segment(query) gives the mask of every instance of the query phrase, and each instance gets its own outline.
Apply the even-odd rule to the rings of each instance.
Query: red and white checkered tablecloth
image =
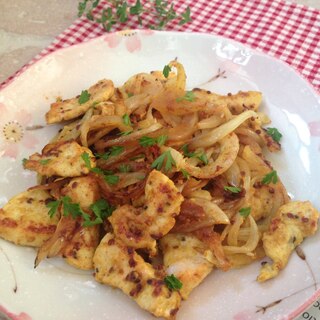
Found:
[[[175,23],[170,23],[166,26],[166,30],[193,32],[204,32],[218,35],[232,39],[276,57],[286,62],[301,73],[313,86],[320,93],[320,10],[281,0],[184,0],[175,1],[175,8],[178,13],[182,13],[189,4],[191,10],[192,22],[181,26]],[[29,66],[42,57],[58,49],[80,43],[101,35],[105,32],[101,26],[84,18],[78,18],[71,26],[55,39],[53,43],[44,50],[25,66],[1,85],[3,87],[22,72]],[[133,29],[140,27],[134,19],[123,25],[117,25],[114,30]],[[97,9],[101,8],[107,2],[103,0]],[[148,24],[147,18],[143,21]]]

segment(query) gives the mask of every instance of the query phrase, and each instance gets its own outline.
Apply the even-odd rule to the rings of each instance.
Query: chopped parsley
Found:
[[[241,188],[233,186],[224,186],[224,190],[227,191],[228,191],[232,193],[237,193],[241,192]]]
[[[22,165],[25,166],[28,160],[29,159],[23,158],[22,161]]]
[[[266,133],[271,136],[274,141],[278,143],[279,143],[282,137],[282,135],[278,130],[277,128],[266,128]]]
[[[61,201],[59,200],[55,200],[57,201],[52,201],[50,202],[46,205],[49,209],[48,216],[49,214],[50,218],[52,218],[58,209],[58,208],[61,203]]]
[[[46,206],[50,209],[48,213],[51,218],[52,218],[58,209],[61,204],[63,207],[63,216],[67,216],[71,215],[74,219],[80,216],[85,217],[90,216],[82,210],[79,204],[80,203],[73,203],[71,202],[71,198],[67,196],[63,196],[61,199],[54,201],[49,202]]]
[[[241,208],[239,211],[240,215],[245,218],[249,216],[251,212],[251,207],[243,207],[245,208]]]
[[[196,155],[195,152],[190,152],[188,148],[188,146],[189,145],[185,144],[181,147],[182,152],[183,150],[183,155],[186,157],[190,158],[195,156]]]
[[[109,204],[106,200],[102,199],[98,200],[89,207],[93,212],[95,216],[95,220],[91,220],[91,216],[87,213],[82,210],[79,203],[73,203],[70,197],[65,196],[58,200],[49,202],[46,206],[50,209],[48,213],[51,219],[57,211],[60,205],[64,206],[63,207],[63,216],[67,216],[71,215],[74,220],[78,217],[82,217],[84,219],[83,226],[87,227],[103,223],[103,220],[111,215],[115,208]]]
[[[176,102],[186,101],[193,102],[195,98],[194,92],[192,91],[187,91],[184,96],[176,98]]]
[[[122,117],[123,123],[127,126],[132,126],[132,124],[130,118],[128,114],[124,114]]]
[[[189,179],[190,178],[190,174],[184,169],[182,169],[180,170],[183,175],[184,178]]]
[[[163,74],[165,78],[168,78],[169,74],[171,70],[171,67],[169,65],[165,65],[163,69]]]
[[[110,157],[119,155],[120,154],[124,151],[124,147],[122,146],[112,146],[108,151],[102,154],[95,154],[95,156],[104,160],[108,160]]]
[[[134,131],[130,130],[132,131],[124,131],[117,134],[120,136],[126,136],[132,133]]]
[[[156,144],[157,144],[160,146],[164,145],[168,137],[167,135],[161,135],[156,138],[148,137],[149,136],[144,136],[139,139],[139,144],[143,147],[147,147],[152,146]]]
[[[131,166],[127,164],[120,164],[119,169],[120,172],[125,173],[130,172],[131,170]]]
[[[272,171],[264,176],[261,182],[263,183],[261,184],[269,184],[271,183],[276,184],[278,181],[277,171],[273,170]]]
[[[90,96],[91,96],[87,90],[83,90],[80,95],[78,99],[78,102],[80,105],[86,103],[88,100],[89,102]]]
[[[203,154],[197,156],[198,159],[201,160],[206,166],[208,163],[208,159],[206,154],[205,153],[201,153]]]
[[[181,148],[182,151],[184,156],[190,158],[195,157],[199,159],[201,161],[206,165],[207,165],[209,161],[208,160],[207,156],[204,152],[201,154],[194,152],[190,152],[187,144],[184,144]]]
[[[84,152],[81,156],[81,157],[85,163],[86,167],[92,172],[101,175],[108,184],[113,185],[119,182],[119,176],[114,175],[112,171],[99,168],[96,167],[94,168],[91,167],[90,157],[88,153]]]
[[[172,156],[170,150],[168,150],[163,153],[156,159],[154,161],[151,166],[151,168],[155,168],[160,171],[163,166],[163,165],[165,161],[165,171],[167,171],[171,170],[173,165],[176,165],[175,161]]]
[[[41,159],[43,160],[39,160],[39,163],[42,165],[46,165],[52,160],[50,159]]]
[[[95,202],[96,203],[91,204],[89,208],[91,209],[95,216],[95,220],[91,220],[90,217],[85,219],[83,226],[87,227],[92,226],[103,223],[103,222],[107,217],[111,216],[115,208],[108,203],[105,199],[100,199]]]
[[[172,290],[179,290],[181,289],[183,285],[181,281],[176,277],[172,274],[170,276],[166,276],[164,279],[164,281],[167,287]]]

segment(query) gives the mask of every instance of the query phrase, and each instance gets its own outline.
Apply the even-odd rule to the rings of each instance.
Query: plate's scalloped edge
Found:
[[[315,94],[320,95],[320,89],[316,88],[305,75],[296,68],[284,60],[281,59],[277,56],[270,53],[269,54],[258,48],[254,48],[249,44],[244,44],[240,42],[233,39],[210,33],[196,32],[165,31],[158,31],[154,31],[155,34],[178,34],[199,35],[222,39],[225,40],[230,41],[240,46],[248,48],[253,51],[257,54],[272,58],[279,62],[284,64],[287,67],[295,72],[297,76],[298,76],[304,80],[308,86]],[[55,54],[61,51],[66,50],[92,42],[101,38],[105,37],[105,35],[101,35],[79,43],[74,44],[66,47],[59,48],[53,51],[45,52],[45,48],[43,53],[42,51],[31,60],[3,82],[0,85],[0,92],[11,84],[21,75],[31,67],[38,63],[47,57]],[[144,29],[128,29],[128,30],[140,33],[144,32]],[[116,31],[107,34],[115,34],[122,31]]]

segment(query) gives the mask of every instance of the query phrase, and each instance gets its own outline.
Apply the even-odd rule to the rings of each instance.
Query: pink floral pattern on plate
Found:
[[[28,129],[27,125],[31,123],[32,115],[23,109],[19,110],[14,110],[7,108],[4,104],[0,103],[0,157],[8,157],[16,159],[19,153],[19,149],[22,147],[28,149],[34,148],[38,141],[27,129]]]
[[[308,124],[309,126],[310,132],[312,137],[313,136],[320,136],[320,121],[313,121]]]
[[[108,44],[109,48],[114,48],[118,47],[120,43],[124,40],[126,48],[130,52],[140,51],[142,46],[141,39],[141,35],[147,35],[147,36],[151,35],[155,32],[151,30],[145,30],[138,33],[139,32],[128,30],[123,30],[125,31],[120,31],[115,33],[111,33],[107,35],[104,39]]]
[[[12,313],[7,310],[2,306],[0,304],[0,319],[2,314],[8,317],[13,320],[32,320],[32,318],[27,314],[23,312],[18,315],[16,315]]]

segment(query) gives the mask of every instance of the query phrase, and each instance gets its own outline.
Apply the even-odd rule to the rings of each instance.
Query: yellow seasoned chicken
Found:
[[[125,244],[134,248],[148,248],[152,254],[156,254],[156,240],[161,238],[171,230],[175,223],[175,217],[180,213],[180,206],[184,198],[177,189],[172,181],[165,175],[157,170],[153,170],[149,175],[146,183],[145,192],[145,206],[142,208],[135,208],[129,205],[124,205],[115,210],[109,220],[112,224],[115,236],[123,241]]]
[[[48,124],[56,123],[68,120],[74,119],[84,114],[89,108],[93,106],[97,103],[108,100],[112,96],[114,92],[114,86],[112,81],[103,79],[92,86],[86,92],[82,92],[83,98],[80,95],[74,98],[56,102],[51,104],[50,109],[46,114],[46,120]]]
[[[12,198],[0,211],[0,237],[19,245],[39,247],[49,238],[54,234],[57,224],[59,220],[59,216],[50,219],[46,205],[48,201],[53,200],[48,192],[44,190],[30,190],[21,193]]]
[[[273,260],[273,265],[265,264],[261,269],[258,281],[262,282],[278,275],[279,271],[283,269],[287,264],[290,256],[294,249],[303,241],[305,237],[313,235],[317,229],[317,221],[319,217],[319,212],[313,207],[309,201],[304,202],[296,201],[292,201],[280,207],[270,224],[269,231],[264,233],[262,238],[265,254]]]
[[[68,177],[74,177],[90,173],[89,169],[82,158],[82,154],[87,153],[90,159],[90,163],[91,167],[95,167],[95,161],[91,150],[85,147],[81,146],[75,141],[61,141],[46,145],[42,152],[42,154],[36,153],[30,156],[29,160],[25,160],[24,167],[27,169],[38,172],[40,175],[49,177],[53,176]]]
[[[94,257],[95,279],[100,282],[120,289],[126,294],[136,301],[139,306],[158,317],[162,317],[166,319],[173,319],[178,311],[181,301],[180,293],[168,289],[164,282],[162,277],[158,276],[156,271],[150,264],[146,262],[130,247],[128,247],[119,240],[115,238],[113,234],[109,233],[102,240],[96,250]]]
[[[163,254],[164,264],[168,274],[173,274],[181,281],[183,285],[180,292],[183,299],[187,299],[191,291],[200,284],[207,275],[212,271],[215,260],[212,251],[202,242],[196,237],[190,234],[176,233],[178,234],[168,234],[160,240],[160,246]]]
[[[83,218],[81,217],[74,218],[70,214],[67,216],[62,215],[62,216],[52,237],[39,248],[35,263],[36,267],[44,258],[48,258],[60,255],[64,257],[69,264],[77,268],[88,270],[93,268],[93,264],[92,261],[95,250],[98,245],[100,239],[99,226],[95,225],[88,227],[82,226]],[[90,205],[98,200],[100,196],[98,187],[93,177],[87,176],[72,179],[67,186],[63,188],[62,192],[65,196],[70,198],[72,203],[77,203],[86,213],[90,214],[89,207]]]

